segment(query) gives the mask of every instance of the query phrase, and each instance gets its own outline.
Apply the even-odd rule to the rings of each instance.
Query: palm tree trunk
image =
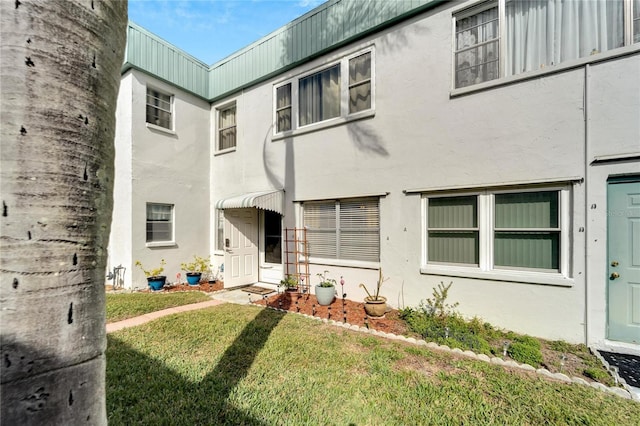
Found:
[[[0,267],[1,381],[1,424],[106,424],[105,391],[105,311],[104,278],[111,217],[114,156],[115,109],[126,35],[127,1],[75,0],[1,0],[0,5],[1,43],[0,79],[2,94],[0,105],[1,115],[0,187],[2,200],[0,223],[1,262]]]

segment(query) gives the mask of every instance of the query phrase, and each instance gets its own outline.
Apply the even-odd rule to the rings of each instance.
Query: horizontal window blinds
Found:
[[[378,262],[380,254],[379,231],[380,223],[378,199],[356,199],[348,200],[321,202],[310,202],[304,204],[304,224],[307,229],[310,257],[368,261]]]

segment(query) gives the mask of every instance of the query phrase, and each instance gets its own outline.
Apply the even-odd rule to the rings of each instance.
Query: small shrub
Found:
[[[589,367],[583,370],[584,376],[588,377],[596,381],[603,383],[607,383],[610,378],[609,373],[600,367]]]
[[[541,365],[543,361],[540,342],[535,338],[528,336],[517,336],[509,346],[507,350],[508,355],[517,362],[524,363],[537,367]]]
[[[448,292],[454,282],[450,282],[446,287],[442,281],[437,287],[433,289],[432,296],[434,298],[426,298],[426,304],[422,303],[420,305],[429,310],[431,314],[442,318],[447,316],[456,314],[455,309],[459,304],[458,302],[451,304],[446,303],[446,299],[448,298]]]

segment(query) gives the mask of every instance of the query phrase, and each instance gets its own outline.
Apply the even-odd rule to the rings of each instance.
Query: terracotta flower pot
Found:
[[[294,303],[298,300],[299,296],[298,289],[296,288],[287,288],[285,291],[285,295],[289,298],[292,303]]]
[[[367,296],[364,300],[365,303],[364,308],[368,316],[375,317],[380,317],[384,315],[387,309],[386,303],[387,299],[382,296],[378,296],[377,300],[372,297]]]

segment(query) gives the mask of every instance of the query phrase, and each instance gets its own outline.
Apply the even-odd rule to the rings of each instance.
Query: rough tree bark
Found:
[[[0,424],[106,424],[105,389],[105,312],[104,277],[111,216],[114,155],[115,109],[126,35],[127,1],[75,0],[1,0],[0,4],[1,44],[0,58],[1,109],[0,186],[2,201],[0,223],[1,262],[0,267],[1,387]]]

